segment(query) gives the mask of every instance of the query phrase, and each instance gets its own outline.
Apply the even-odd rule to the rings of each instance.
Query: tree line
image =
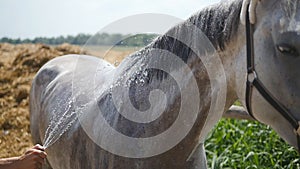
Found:
[[[106,45],[128,46],[144,46],[150,43],[153,39],[157,37],[157,35],[155,34],[141,34],[133,35],[127,34],[129,35],[115,34],[102,33],[98,33],[94,35],[84,34],[79,34],[75,36],[67,35],[69,36],[50,37],[52,38],[46,37],[39,37],[32,39],[19,39],[21,38],[14,39],[6,37],[4,37],[0,39],[0,43],[22,44],[25,43],[41,43],[51,45],[57,45],[61,44],[66,43],[77,45],[86,45],[84,44],[93,45],[101,45],[108,46]]]

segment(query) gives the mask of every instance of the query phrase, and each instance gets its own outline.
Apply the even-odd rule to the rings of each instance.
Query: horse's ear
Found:
[[[248,11],[250,15],[250,22],[253,24],[255,24],[256,20],[256,10],[257,4],[262,0],[243,0],[243,1],[240,17],[241,23],[244,24],[246,23],[246,15]],[[249,5],[249,9],[248,7]]]

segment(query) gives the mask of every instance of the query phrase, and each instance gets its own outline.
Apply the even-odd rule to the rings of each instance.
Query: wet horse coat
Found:
[[[147,74],[141,73],[133,74],[141,65],[163,61],[163,57],[154,59],[147,56],[155,49],[161,49],[171,52],[180,58],[192,70],[181,79],[188,86],[192,80],[195,76],[201,98],[199,105],[199,110],[196,120],[191,129],[184,139],[174,147],[163,153],[155,156],[144,158],[130,158],[113,154],[103,149],[92,140],[83,127],[94,129],[96,133],[101,133],[101,127],[97,114],[81,119],[90,122],[83,126],[77,119],[56,142],[47,149],[49,163],[53,169],[98,168],[141,168],[145,169],[160,168],[168,169],[172,168],[185,168],[189,169],[206,167],[205,155],[203,145],[206,134],[221,117],[223,112],[219,110],[210,114],[211,103],[215,101],[212,97],[219,90],[212,87],[212,82],[202,61],[197,58],[197,54],[187,45],[173,38],[166,33],[144,49],[128,57],[116,68],[103,60],[88,56],[76,55],[63,56],[52,60],[42,67],[33,81],[30,96],[31,122],[31,129],[33,137],[35,143],[42,143],[48,125],[53,121],[53,117],[61,117],[66,110],[71,112],[78,110],[78,105],[83,105],[85,112],[102,112],[109,125],[125,135],[136,138],[144,138],[159,134],[170,127],[176,119],[180,108],[181,96],[180,91],[173,78],[163,71],[156,69],[141,70]],[[277,51],[277,46],[282,47],[282,44],[288,44],[288,49],[298,49],[297,43],[300,39],[297,27],[290,26],[292,22],[299,20],[298,15],[284,15],[287,11],[281,7],[289,5],[284,2],[265,0],[257,4],[256,13],[262,17],[257,17],[255,38],[257,67],[262,79],[270,90],[284,104],[300,119],[296,111],[299,107],[299,80],[291,80],[299,75],[299,68],[293,64],[289,67],[285,66],[295,62],[292,57],[286,58],[280,57],[287,55],[299,55],[282,51]],[[229,108],[238,98],[244,101],[245,87],[246,77],[244,24],[240,23],[239,18],[243,2],[240,0],[235,1],[223,1],[218,4],[204,9],[187,20],[171,29],[168,33],[186,34],[185,27],[192,24],[201,29],[214,46],[221,59],[226,76],[226,84],[227,88],[225,110]],[[111,96],[111,86],[117,86],[121,78],[110,78],[115,71],[119,76],[128,75],[132,81],[143,79],[141,83],[129,83],[130,89],[130,100],[124,102],[121,106],[131,103],[135,108],[144,111],[151,107],[148,99],[151,91],[157,89],[161,90],[165,93],[167,100],[163,114],[156,120],[148,124],[130,122],[120,114],[115,106]],[[260,121],[270,125],[286,140],[292,145],[296,145],[296,139],[291,126],[254,90],[254,116]],[[292,42],[285,40],[287,33],[296,32]],[[276,85],[282,86],[283,93],[276,90]],[[263,63],[271,63],[267,69]],[[100,134],[99,139],[107,136]],[[189,36],[193,37],[193,32],[189,32]],[[272,77],[277,72],[277,79]],[[294,95],[286,95],[292,91]],[[98,70],[96,77],[94,70]],[[97,84],[92,86],[90,82]],[[274,58],[265,57],[270,55]],[[124,97],[121,92],[120,98]],[[76,80],[74,86],[74,75]],[[298,1],[288,1],[296,3]],[[76,103],[72,102],[74,98]],[[77,117],[69,116],[76,119]]]

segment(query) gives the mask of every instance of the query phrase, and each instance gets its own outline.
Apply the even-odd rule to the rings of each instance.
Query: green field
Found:
[[[270,127],[256,122],[252,122],[245,120],[222,119],[215,128],[209,135],[205,143],[206,152],[208,160],[208,164],[209,168],[214,169],[230,168],[237,169],[296,169],[300,167],[299,155],[296,150],[283,141]]]

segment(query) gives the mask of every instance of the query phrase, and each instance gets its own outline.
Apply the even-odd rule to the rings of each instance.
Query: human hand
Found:
[[[26,151],[24,155],[20,156],[18,159],[14,164],[16,169],[38,169],[42,168],[42,166],[47,155],[45,151],[44,152],[45,148],[40,145],[38,144],[36,145],[30,149]]]

